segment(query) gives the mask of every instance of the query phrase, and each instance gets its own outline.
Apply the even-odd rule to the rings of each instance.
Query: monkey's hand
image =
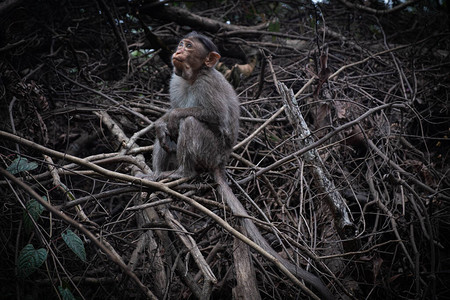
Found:
[[[160,118],[162,119],[156,121],[155,125],[156,135],[162,148],[167,152],[176,152],[176,144],[171,138],[169,130],[167,124],[163,118]]]
[[[179,108],[177,109],[173,109],[167,112],[163,117],[165,120],[167,125],[167,129],[169,133],[173,136],[177,136],[178,135],[180,119],[185,116],[182,115],[180,110]]]
[[[161,146],[167,153],[176,152],[177,145],[176,144],[167,134],[162,141],[161,139],[160,142]]]

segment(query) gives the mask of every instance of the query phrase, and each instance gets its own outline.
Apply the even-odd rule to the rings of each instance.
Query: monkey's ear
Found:
[[[205,65],[210,68],[215,66],[218,61],[219,61],[220,57],[221,57],[219,53],[212,51],[207,55],[207,56],[205,60]]]

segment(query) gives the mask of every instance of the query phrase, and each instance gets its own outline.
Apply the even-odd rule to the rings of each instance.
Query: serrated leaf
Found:
[[[21,251],[18,258],[18,263],[17,268],[18,272],[18,276],[24,278],[28,276],[37,270],[45,261],[47,257],[47,253],[46,249],[42,248],[36,250],[32,244],[27,244]]]
[[[26,211],[24,211],[23,219],[25,231],[30,232],[33,227],[33,223],[31,218],[32,218],[36,221],[38,220],[41,214],[44,210],[44,208],[37,200],[33,199],[30,199],[26,204]],[[46,200],[46,196],[42,197]]]
[[[62,232],[62,237],[64,241],[68,246],[82,261],[86,261],[86,256],[85,249],[84,245],[82,241],[74,232],[69,229],[68,228],[67,233]]]
[[[76,299],[69,289],[67,288],[63,288],[62,286],[58,286],[58,290],[60,294],[62,299],[65,300],[74,300]]]
[[[7,171],[14,175],[23,171],[27,171],[36,169],[38,167],[37,163],[33,162],[28,162],[28,160],[27,159],[20,156],[19,156],[10,164],[12,165],[8,166]]]

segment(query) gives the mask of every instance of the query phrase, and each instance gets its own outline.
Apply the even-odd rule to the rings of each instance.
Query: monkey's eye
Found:
[[[183,41],[181,41],[178,46],[178,48],[180,48],[184,46],[184,45]]]
[[[193,44],[192,46],[192,43],[186,43],[185,47],[188,48],[192,48]]]

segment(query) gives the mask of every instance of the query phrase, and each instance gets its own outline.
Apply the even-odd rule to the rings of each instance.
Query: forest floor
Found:
[[[450,59],[449,9],[432,1],[407,1],[409,5],[391,9],[375,1],[356,6],[344,0],[315,4],[305,1],[209,1],[156,3],[151,1],[11,1],[0,2],[0,158],[1,225],[0,299],[196,299],[319,299],[324,292],[306,283],[300,275],[284,269],[284,260],[320,280],[336,299],[450,299],[450,184]],[[150,172],[154,138],[153,123],[169,109],[170,54],[181,37],[193,29],[211,37],[223,56],[218,67],[237,90],[241,105],[240,133],[227,168],[229,185],[250,216],[234,215],[225,199],[218,197],[213,179],[207,173],[193,179],[153,182],[134,177],[139,172]],[[252,243],[252,234],[243,229],[244,219],[254,224],[283,261]]]

